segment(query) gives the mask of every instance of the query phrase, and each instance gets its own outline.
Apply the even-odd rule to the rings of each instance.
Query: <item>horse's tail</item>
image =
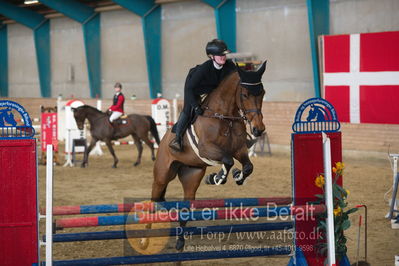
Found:
[[[150,123],[150,129],[151,133],[155,139],[157,144],[158,144],[159,146],[160,142],[159,136],[156,124],[154,120],[151,116],[145,116]]]

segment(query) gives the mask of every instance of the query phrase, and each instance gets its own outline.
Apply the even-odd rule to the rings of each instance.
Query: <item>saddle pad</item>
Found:
[[[193,150],[198,157],[204,162],[210,166],[219,165],[217,164],[222,164],[222,162],[212,160],[202,157],[199,155],[198,144],[198,138],[195,132],[194,125],[190,125],[187,130],[187,136],[189,140],[189,142]]]

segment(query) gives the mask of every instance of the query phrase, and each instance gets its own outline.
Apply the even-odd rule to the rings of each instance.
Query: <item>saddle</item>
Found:
[[[123,125],[127,125],[128,123],[128,116],[125,114],[122,115],[122,116],[117,119],[113,121],[113,124],[118,126]]]

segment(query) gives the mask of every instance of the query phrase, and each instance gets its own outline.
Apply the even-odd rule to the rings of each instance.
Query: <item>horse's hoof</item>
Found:
[[[139,165],[141,163],[139,162],[135,162],[134,165],[135,167]]]
[[[178,238],[176,244],[176,250],[178,251],[182,251],[184,247],[185,243],[185,242],[184,238]]]
[[[155,161],[156,157],[152,157],[152,159],[151,157],[152,161]]]
[[[227,181],[227,180],[226,176],[221,176],[221,178],[218,174],[215,178],[214,176],[214,181],[216,185],[222,185],[226,183]]]
[[[224,177],[222,180],[222,182],[220,184],[224,185],[227,181],[227,177]]]
[[[87,166],[85,164],[81,164],[81,168],[85,168]]]
[[[117,168],[117,166],[115,165],[113,165],[112,168]]]
[[[209,174],[207,177],[206,175],[205,182],[205,183],[209,185],[213,185],[217,184],[215,182],[215,176],[217,176],[217,174],[216,173],[213,173]]]
[[[233,178],[236,182],[237,185],[242,185],[244,183],[245,179],[243,175],[242,171],[236,168],[235,167],[232,171]]]
[[[237,186],[238,185],[243,185],[245,181],[245,179],[242,180],[238,181],[236,181]]]
[[[215,173],[211,173],[213,174],[209,174],[205,179],[205,183],[211,185],[218,185],[225,184],[227,182],[227,178],[225,177],[220,177]]]

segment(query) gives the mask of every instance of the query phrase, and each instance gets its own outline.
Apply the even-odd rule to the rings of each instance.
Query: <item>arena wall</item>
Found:
[[[260,60],[268,59],[268,67],[263,79],[268,89],[267,101],[275,102],[279,101],[300,102],[314,95],[306,0],[236,0],[237,24],[237,52],[251,52]],[[166,98],[174,98],[177,92],[182,96],[185,78],[189,68],[206,60],[204,49],[205,43],[216,36],[214,11],[210,6],[199,0],[162,4],[162,77],[163,93]],[[140,99],[149,99],[149,91],[141,21],[140,17],[124,9],[101,12],[102,88],[103,98],[111,98],[113,91],[112,86],[116,80],[122,82],[125,94],[129,97],[134,94]],[[52,96],[87,98],[90,96],[88,81],[82,29],[80,24],[66,17],[50,18],[52,89]],[[330,34],[337,34],[397,30],[399,26],[399,2],[395,0],[330,0]],[[9,78],[9,97],[40,97],[35,50],[31,30],[19,24],[8,24]]]

